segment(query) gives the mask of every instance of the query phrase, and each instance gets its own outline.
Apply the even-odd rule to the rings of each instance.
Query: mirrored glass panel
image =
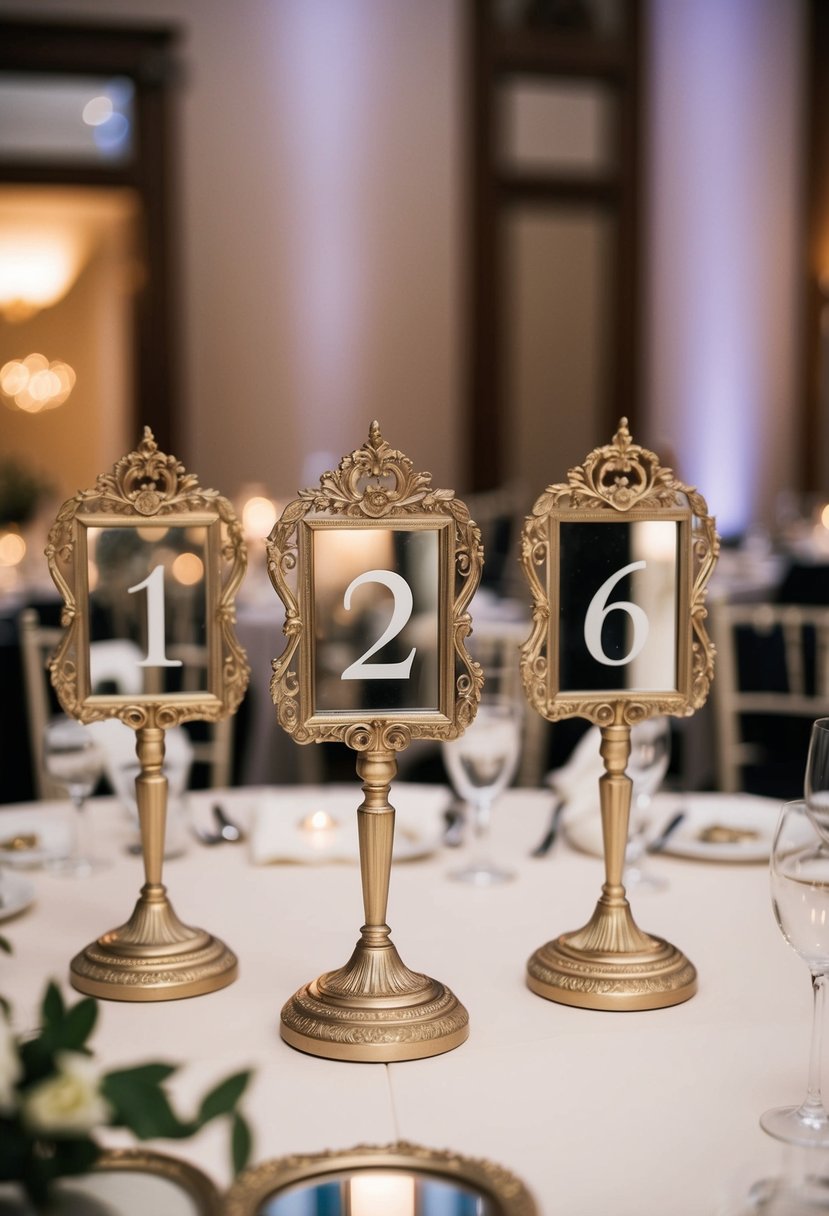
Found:
[[[481,1192],[459,1181],[413,1174],[403,1170],[360,1170],[301,1183],[265,1200],[258,1209],[256,1216],[498,1216],[499,1208]]]
[[[680,524],[675,520],[616,522],[568,521],[559,523],[558,620],[558,691],[672,691],[678,689],[677,642],[680,560]]]
[[[209,692],[207,597],[208,528],[204,526],[185,527],[150,524],[134,527],[90,527],[86,529],[90,616],[95,624],[95,640],[90,647],[89,686],[93,694],[116,695],[196,693]]]
[[[315,661],[313,675],[313,712],[404,711],[437,711],[439,707],[439,663],[438,659],[440,559],[438,530],[409,531],[386,528],[317,528],[312,532],[313,598]]]
[[[134,149],[133,83],[127,77],[96,77],[0,72],[0,160],[78,164],[122,164],[132,160]]]

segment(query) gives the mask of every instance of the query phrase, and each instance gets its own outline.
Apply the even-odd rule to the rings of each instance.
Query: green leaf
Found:
[[[198,1123],[181,1121],[172,1109],[167,1096],[158,1084],[136,1079],[134,1075],[125,1074],[110,1074],[102,1079],[102,1092],[113,1108],[112,1125],[128,1127],[139,1139],[160,1138],[180,1139],[188,1137],[198,1130]]]
[[[250,1159],[252,1147],[252,1136],[248,1123],[238,1111],[233,1114],[232,1129],[232,1158],[234,1173],[238,1174],[244,1169]]]
[[[9,954],[13,953],[13,949],[11,944],[9,940],[0,934],[0,949],[4,952]]]
[[[111,1079],[117,1084],[126,1084],[141,1083],[157,1085],[162,1083],[177,1071],[177,1066],[159,1062],[154,1062],[119,1070],[115,1070],[107,1074],[103,1080],[107,1081]]]
[[[44,1028],[48,1029],[58,1026],[64,1016],[64,1003],[59,989],[53,981],[49,981],[42,1005],[42,1019]]]
[[[198,1115],[198,1123],[202,1125],[219,1116],[231,1113],[241,1097],[250,1079],[251,1071],[246,1071],[234,1075],[223,1081],[207,1094],[203,1100]]]
[[[12,1008],[11,1003],[4,997],[0,996],[0,1008],[7,1019],[11,1019]]]
[[[89,997],[82,1000],[68,1010],[60,1030],[59,1037],[61,1047],[71,1050],[78,1050],[83,1048],[95,1025],[98,1015],[98,1005],[94,998]]]

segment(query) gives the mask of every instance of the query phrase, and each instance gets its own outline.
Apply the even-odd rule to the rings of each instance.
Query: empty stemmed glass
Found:
[[[58,784],[64,787],[77,811],[74,844],[70,854],[53,862],[51,867],[55,872],[72,877],[84,877],[103,864],[92,853],[87,841],[85,803],[103,774],[104,757],[91,732],[75,719],[65,715],[58,715],[47,723],[44,735],[44,767],[49,776]]]
[[[451,878],[480,886],[487,886],[508,881],[514,877],[514,873],[494,862],[487,853],[492,804],[514,778],[520,753],[522,706],[515,698],[497,693],[488,693],[485,688],[474,721],[458,739],[443,744],[443,755],[454,790],[472,811],[472,839],[470,843],[470,858],[461,868],[450,872]]]
[[[777,923],[785,939],[807,965],[811,975],[813,994],[813,1009],[807,1092],[801,1105],[771,1109],[760,1116],[761,1127],[772,1136],[793,1144],[816,1147],[829,1147],[829,1117],[821,1097],[821,1047],[826,984],[829,971],[829,837],[825,837],[813,813],[803,800],[783,804],[772,847],[770,869],[772,903]]]
[[[632,782],[629,834],[622,880],[626,889],[634,887],[641,889],[661,890],[667,885],[666,881],[643,868],[643,862],[646,852],[652,799],[665,777],[670,762],[670,725],[667,717],[659,716],[642,721],[631,728],[631,749],[626,771]]]

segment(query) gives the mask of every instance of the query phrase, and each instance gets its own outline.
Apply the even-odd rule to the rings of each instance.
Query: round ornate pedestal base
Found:
[[[302,987],[282,1008],[280,1034],[289,1045],[310,1054],[332,1059],[368,1062],[391,1062],[422,1058],[447,1052],[463,1043],[468,1036],[468,1012],[450,990],[440,983],[425,976],[415,976],[421,982],[415,990],[396,995],[359,993],[349,997],[334,995],[327,986],[343,972],[331,972]]]
[[[624,952],[589,950],[571,943],[576,934],[565,934],[534,952],[527,964],[527,982],[532,991],[545,998],[556,1002],[589,1009],[627,1011],[656,1009],[678,1004],[692,997],[697,989],[697,973],[692,963],[676,948],[660,938],[641,934],[646,947]]]
[[[70,965],[70,983],[84,994],[106,999],[130,1001],[162,1001],[202,995],[227,986],[238,977],[238,960],[223,942],[204,931],[184,925],[177,917],[168,900],[163,886],[146,884],[130,920],[126,924],[103,935],[74,957]]]

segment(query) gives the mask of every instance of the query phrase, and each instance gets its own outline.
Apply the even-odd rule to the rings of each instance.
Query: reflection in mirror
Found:
[[[677,689],[677,616],[679,608],[679,523],[675,520],[646,520],[625,522],[562,521],[559,525],[559,560],[558,583],[559,618],[558,691],[672,691]]]
[[[303,1182],[264,1200],[257,1212],[257,1216],[498,1216],[499,1209],[493,1201],[478,1189],[464,1182],[414,1173],[404,1170],[380,1170],[366,1169],[345,1172]]]
[[[438,531],[379,528],[317,528],[313,529],[313,609],[315,640],[314,712],[439,710],[439,673],[438,660],[440,564]]]
[[[96,642],[91,654],[90,688],[93,693],[125,695],[209,692],[207,649],[207,526],[179,527],[149,524],[138,527],[92,527],[86,528],[90,615],[96,626]],[[120,686],[113,687],[105,667],[95,668],[112,654],[115,643],[120,643],[127,667]]]

